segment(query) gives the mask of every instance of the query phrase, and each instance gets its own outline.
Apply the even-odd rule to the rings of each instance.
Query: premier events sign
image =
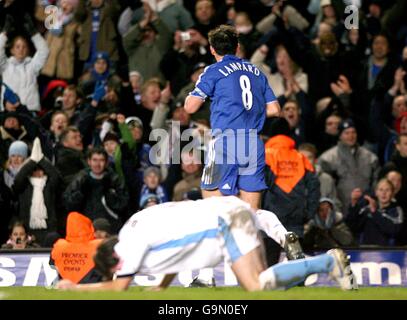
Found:
[[[363,251],[358,251],[348,251],[351,257],[353,271],[357,278],[359,286],[394,286],[407,287],[407,251],[402,250],[380,251],[369,250]],[[49,252],[22,253],[4,253],[0,252],[0,286],[50,286],[57,276],[57,272],[49,265]],[[206,279],[214,278],[217,286],[233,286],[237,285],[237,281],[228,265],[222,263],[212,269],[203,269],[199,271],[187,272],[180,272],[171,285],[184,286],[188,286],[194,277],[199,274]],[[164,275],[160,275],[148,276],[140,275],[135,277],[133,285],[152,286],[159,284]],[[333,286],[337,284],[328,279],[327,275],[311,275],[306,282],[306,286]]]

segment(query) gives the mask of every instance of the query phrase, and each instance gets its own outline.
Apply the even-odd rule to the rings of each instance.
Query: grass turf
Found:
[[[165,291],[161,292],[152,292],[140,287],[133,287],[124,292],[76,292],[62,291],[40,287],[5,287],[0,289],[0,299],[7,300],[407,300],[407,288],[389,287],[371,287],[361,288],[357,291],[346,292],[337,288],[325,287],[299,287],[284,291],[246,292],[239,287],[196,288],[171,287]]]

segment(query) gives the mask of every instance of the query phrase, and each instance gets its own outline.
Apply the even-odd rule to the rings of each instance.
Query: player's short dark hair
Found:
[[[209,44],[210,44],[217,54],[223,56],[227,54],[232,54],[233,56],[236,52],[238,45],[238,35],[234,27],[226,25],[221,25],[216,28],[210,31],[208,35]]]
[[[113,277],[112,269],[119,263],[119,258],[114,255],[114,247],[118,242],[118,237],[112,236],[101,243],[98,247],[96,253],[93,258],[95,265],[95,269],[103,276],[105,280],[111,280]]]
[[[106,161],[108,160],[108,155],[106,151],[101,147],[96,147],[88,150],[87,155],[87,159],[91,159],[94,154],[99,154],[103,156]]]

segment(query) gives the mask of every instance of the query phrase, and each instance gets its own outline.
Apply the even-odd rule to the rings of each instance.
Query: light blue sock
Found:
[[[334,261],[333,257],[327,254],[323,254],[315,257],[297,260],[289,261],[285,263],[280,263],[272,267],[271,267],[274,273],[276,286],[282,288],[289,288],[299,284],[304,281],[309,275],[317,273],[329,273],[332,269],[334,265]]]

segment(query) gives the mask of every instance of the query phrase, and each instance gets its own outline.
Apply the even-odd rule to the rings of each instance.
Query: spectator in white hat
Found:
[[[28,147],[26,143],[18,140],[13,142],[10,146],[8,152],[8,160],[6,163],[6,167],[4,171],[4,181],[7,187],[11,188],[14,183],[14,180],[28,154]]]

